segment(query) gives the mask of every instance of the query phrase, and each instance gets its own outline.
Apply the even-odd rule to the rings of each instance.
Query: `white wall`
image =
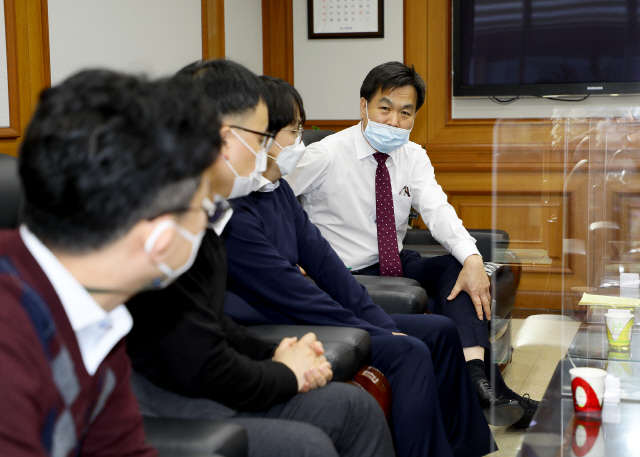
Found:
[[[55,0],[48,3],[52,86],[79,70],[89,67],[105,67],[116,70],[137,73],[145,73],[150,77],[169,76],[188,63],[202,58],[201,0]]]
[[[225,31],[225,53],[226,57],[244,65],[258,75],[263,74],[263,51],[262,28],[262,0],[224,0]],[[294,3],[300,1],[294,0]]]
[[[379,64],[392,60],[403,61],[403,0],[385,0],[384,5],[384,38],[326,39],[308,39],[307,16],[307,2],[302,0],[294,0],[293,7],[294,39],[294,83],[303,98],[308,119],[359,119],[359,91],[362,81],[370,70]]]

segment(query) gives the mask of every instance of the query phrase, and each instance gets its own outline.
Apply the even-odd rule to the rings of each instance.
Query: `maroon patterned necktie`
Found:
[[[376,171],[375,185],[376,189],[376,213],[380,271],[380,276],[403,276],[398,248],[396,227],[395,220],[390,175],[386,165],[388,155],[383,153],[377,152],[374,157],[378,163]]]

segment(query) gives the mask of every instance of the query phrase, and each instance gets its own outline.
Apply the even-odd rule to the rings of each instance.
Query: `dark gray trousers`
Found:
[[[297,395],[287,402],[276,405],[266,411],[258,413],[239,412],[211,400],[190,398],[169,392],[156,386],[137,373],[132,374],[132,386],[140,405],[142,415],[179,418],[201,418],[232,421],[246,429],[249,437],[249,457],[330,457],[334,456],[351,457],[386,457],[395,455],[390,432],[381,409],[371,395],[356,387],[342,383],[330,383],[325,387]]]

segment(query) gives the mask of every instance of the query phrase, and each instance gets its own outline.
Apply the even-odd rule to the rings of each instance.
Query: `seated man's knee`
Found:
[[[448,340],[452,338],[459,339],[459,335],[457,327],[453,320],[445,316],[439,315],[432,315],[430,317],[437,321],[438,328],[440,333],[444,339]]]
[[[462,265],[460,263],[456,258],[451,255],[442,256],[442,263],[441,267],[447,272],[451,274],[455,274],[459,274],[462,269]]]
[[[361,388],[349,384],[338,382],[332,382],[324,388],[331,392],[332,399],[338,404],[347,409],[343,412],[350,417],[359,418],[358,420],[368,421],[372,414],[382,414],[382,410],[372,395]]]
[[[295,455],[310,457],[339,456],[336,450],[332,440],[322,429],[316,426],[301,422],[289,421],[286,427],[286,437],[284,434],[278,438],[283,444],[286,443],[281,451],[284,456],[294,450]],[[275,455],[273,447],[270,446],[271,455]],[[264,445],[258,443],[258,447]]]

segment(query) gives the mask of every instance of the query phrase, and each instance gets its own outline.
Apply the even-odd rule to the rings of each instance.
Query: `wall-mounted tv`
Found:
[[[640,93],[640,0],[453,0],[453,96],[545,96]]]

